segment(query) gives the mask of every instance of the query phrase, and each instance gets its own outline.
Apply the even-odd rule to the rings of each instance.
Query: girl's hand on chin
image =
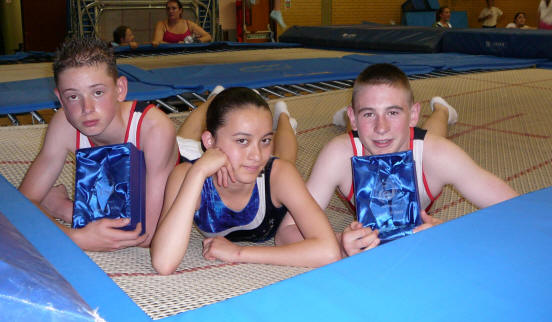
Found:
[[[217,148],[209,148],[203,155],[195,164],[200,167],[204,174],[206,178],[215,174],[217,174],[217,185],[227,187],[229,178],[232,182],[236,182],[232,166],[231,165],[226,154]]]

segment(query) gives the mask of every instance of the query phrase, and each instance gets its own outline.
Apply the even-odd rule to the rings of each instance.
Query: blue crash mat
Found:
[[[91,309],[71,286],[55,269],[17,230],[1,212],[0,214],[0,312],[2,312],[2,320],[9,321],[25,320],[46,321],[95,321],[94,315]]]
[[[10,222],[32,245],[72,286],[93,310],[97,310],[97,314],[108,321],[152,321],[150,319],[78,246],[35,206],[10,184],[4,177],[0,175],[0,210]],[[22,320],[34,321],[39,320],[32,316]],[[3,285],[3,275],[0,275],[0,285]],[[1,309],[2,315],[1,320],[4,316],[5,312]],[[58,321],[66,321],[63,319],[51,319]]]

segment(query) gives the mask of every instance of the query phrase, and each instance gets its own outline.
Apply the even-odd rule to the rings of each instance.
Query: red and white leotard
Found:
[[[126,130],[124,142],[123,143],[129,142],[134,144],[136,148],[140,150],[140,137],[141,125],[146,113],[152,108],[156,106],[145,102],[140,102],[134,101],[131,108]],[[94,147],[93,143],[87,136],[83,135],[77,129],[76,134],[76,149]]]

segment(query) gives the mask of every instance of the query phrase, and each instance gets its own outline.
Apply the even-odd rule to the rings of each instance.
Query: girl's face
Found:
[[[215,146],[222,150],[228,157],[238,182],[245,183],[253,183],[266,164],[272,153],[273,149],[272,141],[274,134],[272,128],[272,117],[271,112],[265,109],[250,105],[229,112],[226,116],[225,124],[218,129],[215,138]]]
[[[441,20],[444,21],[449,21],[450,19],[451,13],[449,8],[445,8],[441,14]]]
[[[172,20],[180,19],[180,18],[182,14],[182,10],[179,6],[177,2],[172,2],[172,1],[167,3],[166,7],[168,18]]]
[[[522,27],[524,26],[526,22],[526,18],[524,14],[520,14],[516,17],[515,22],[518,27]]]

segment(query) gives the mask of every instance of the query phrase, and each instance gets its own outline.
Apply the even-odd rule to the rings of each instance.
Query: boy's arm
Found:
[[[19,188],[22,194],[36,204],[41,204],[41,203],[56,181],[64,166],[67,155],[74,148],[76,131],[66,119],[62,108],[55,113],[47,129],[43,145],[39,153],[29,168],[22,181]]]
[[[428,179],[430,187],[436,187],[440,190],[445,184],[452,184],[457,191],[465,198],[479,208],[484,208],[520,195],[501,179],[488,171],[480,167],[468,154],[455,144],[445,138],[432,136],[430,135],[428,140],[424,143],[424,170]]]
[[[113,219],[105,218],[93,221],[89,223],[84,227],[79,229],[74,229],[66,226],[60,223],[56,220],[50,217],[51,220],[82,249],[86,251],[112,251],[137,245],[143,243],[148,236],[147,234],[140,236],[141,228],[140,222],[133,231],[125,231],[118,229],[127,226],[130,222],[130,218],[125,218]]]
[[[146,231],[149,237],[139,246],[148,247],[154,234],[161,211],[166,183],[169,175],[176,164],[178,155],[178,148],[176,144],[176,131],[174,126],[164,113],[155,108],[149,111],[143,124],[140,136],[140,143],[141,147],[144,152],[146,168]]]
[[[350,187],[352,176],[351,160],[350,162],[351,152],[351,147],[347,145],[348,135],[344,134],[332,139],[321,151],[314,165],[308,180],[306,184],[309,191],[320,207],[324,209],[327,207],[336,189],[345,190],[343,187]],[[345,196],[350,191],[341,191]]]

